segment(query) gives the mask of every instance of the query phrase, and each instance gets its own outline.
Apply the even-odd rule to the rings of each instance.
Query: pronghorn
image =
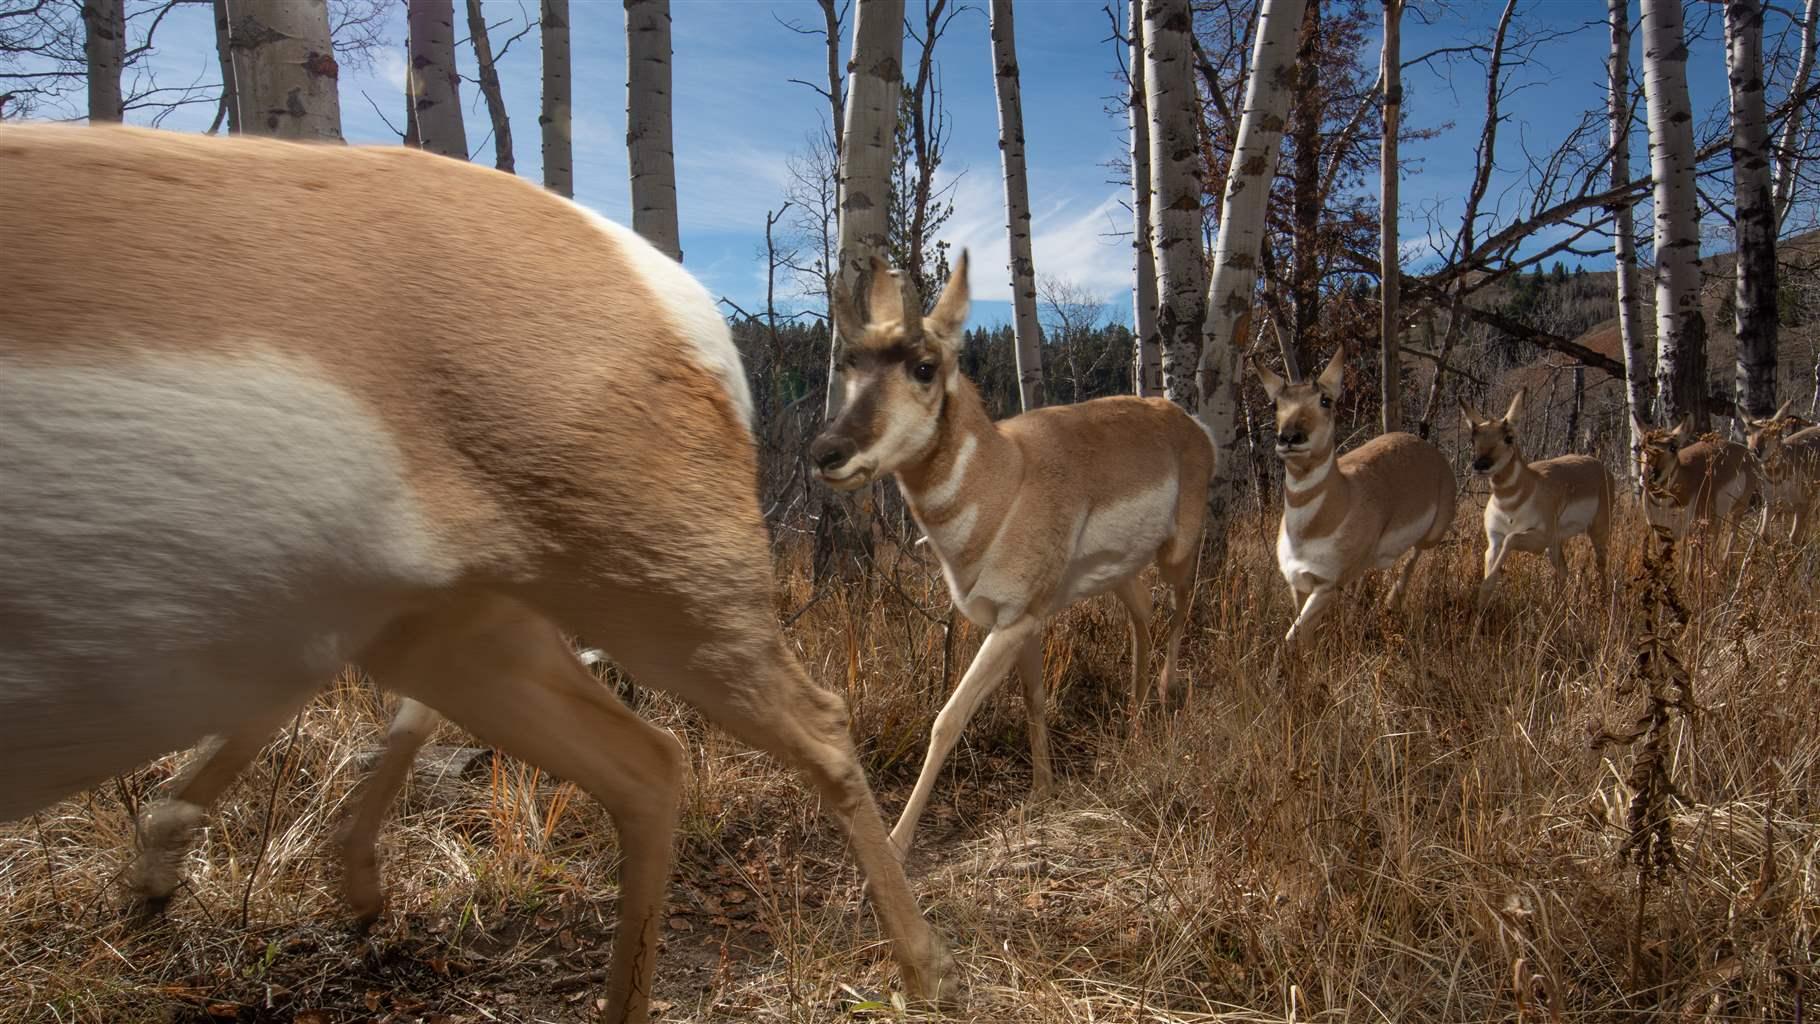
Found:
[[[1370,568],[1391,568],[1406,551],[1410,553],[1386,601],[1393,607],[1404,592],[1423,550],[1439,544],[1453,525],[1457,486],[1449,462],[1435,446],[1402,431],[1383,434],[1336,459],[1334,408],[1342,393],[1345,348],[1339,348],[1314,382],[1287,382],[1254,357],[1250,363],[1275,406],[1275,449],[1285,466],[1284,509],[1277,544],[1278,566],[1291,590],[1298,615],[1285,637],[1285,648],[1293,652],[1341,589]]]
[[[1211,436],[1190,416],[1166,400],[1114,397],[1036,410],[995,423],[988,417],[977,389],[958,369],[959,346],[970,301],[964,251],[932,312],[925,317],[909,281],[873,259],[868,322],[859,320],[850,296],[837,292],[833,302],[848,398],[842,410],[810,446],[819,479],[835,489],[852,490],[892,474],[938,559],[956,609],[989,634],[934,724],[922,771],[890,838],[900,856],[907,855],[937,774],[978,705],[1015,666],[1023,684],[1033,764],[1033,794],[1043,796],[1052,786],[1042,682],[1042,622],[1083,598],[1111,590],[1128,610],[1134,657],[1131,715],[1140,714],[1148,697],[1150,593],[1139,574],[1153,561],[1174,592],[1160,691],[1166,701],[1188,612],[1215,453]]]
[[[1793,521],[1789,535],[1791,542],[1802,534],[1807,515],[1820,500],[1820,429],[1804,419],[1789,414],[1790,403],[1785,403],[1770,418],[1749,421],[1748,448],[1757,460],[1763,483],[1764,503],[1759,535],[1767,536],[1771,515],[1775,508],[1786,507],[1792,512]]]
[[[1483,516],[1487,542],[1479,601],[1481,611],[1488,601],[1507,554],[1512,550],[1546,554],[1560,577],[1569,575],[1563,547],[1568,540],[1583,533],[1591,542],[1599,575],[1605,571],[1614,497],[1613,479],[1600,461],[1585,455],[1567,455],[1532,463],[1526,462],[1516,439],[1515,424],[1523,406],[1527,389],[1519,388],[1501,419],[1489,419],[1461,399],[1459,404],[1469,430],[1473,453],[1472,470],[1489,478],[1492,491]]]
[[[1727,440],[1685,442],[1693,429],[1686,417],[1672,429],[1641,428],[1643,442],[1639,456],[1639,469],[1644,485],[1644,510],[1650,525],[1666,530],[1678,540],[1695,524],[1702,524],[1709,538],[1724,524],[1728,527],[1718,555],[1722,561],[1730,552],[1732,524],[1761,486],[1755,462],[1746,446]],[[1684,569],[1691,570],[1691,563],[1684,563]]]
[[[674,691],[734,734],[802,769],[846,831],[913,998],[936,996],[948,957],[913,898],[853,749],[843,700],[812,683],[784,641],[774,614],[772,566],[757,497],[750,395],[726,325],[699,283],[638,236],[520,178],[401,147],[324,146],[120,128],[17,125],[0,128],[0,281],[0,623],[0,820],[15,819],[201,736],[273,732],[348,661],[490,743],[592,793],[614,816],[621,847],[619,926],[607,975],[606,1018],[645,1022],[686,759],[676,737],[635,717],[577,661],[563,632],[588,636],[640,682]]]

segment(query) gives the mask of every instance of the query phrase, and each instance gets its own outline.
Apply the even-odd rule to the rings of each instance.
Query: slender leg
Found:
[[[1319,620],[1331,604],[1338,590],[1332,584],[1323,584],[1310,593],[1301,607],[1299,615],[1286,635],[1284,643],[1286,652],[1293,652],[1297,650],[1313,624]]]
[[[1386,599],[1386,607],[1393,610],[1399,606],[1415,567],[1422,555],[1423,549],[1418,547],[1413,549],[1399,572],[1398,577]]]
[[[1030,636],[1041,631],[1037,619],[1026,617],[990,632],[947,703],[939,713],[932,728],[930,745],[912,794],[891,833],[891,843],[900,858],[908,855],[918,821],[926,807],[936,776],[980,702],[1004,680],[1018,651]]]
[[[1564,580],[1570,576],[1568,565],[1566,561],[1562,543],[1558,541],[1550,545],[1548,552],[1548,557],[1558,576]]]
[[[1172,581],[1172,600],[1164,666],[1158,685],[1160,701],[1166,705],[1173,688],[1179,662],[1180,645],[1187,625],[1192,606],[1193,586],[1191,565],[1189,572]],[[1183,695],[1184,702],[1191,690],[1184,688]]]
[[[339,836],[344,871],[343,882],[344,897],[356,922],[363,925],[375,920],[383,909],[384,897],[378,870],[376,839],[394,800],[408,775],[418,751],[434,731],[439,718],[432,709],[410,698],[403,698],[390,724],[382,757],[364,781],[354,815],[344,824]]]
[[[264,717],[235,733],[210,738],[186,766],[170,796],[143,811],[138,826],[141,848],[128,872],[128,887],[135,895],[142,913],[155,913],[163,907],[182,880],[182,863],[208,810],[258,754],[285,716]]]
[[[1504,560],[1507,556],[1509,550],[1507,537],[1497,535],[1489,538],[1489,542],[1484,559],[1483,579],[1478,589],[1478,610],[1481,614],[1488,605]]]
[[[640,720],[581,666],[554,625],[516,605],[494,601],[459,609],[440,609],[396,625],[371,647],[362,662],[390,687],[428,701],[470,732],[551,773],[574,781],[606,806],[616,825],[624,858],[621,871],[619,924],[607,980],[607,1020],[645,1024],[664,895],[668,882],[672,839],[686,761],[675,737]]]
[[[1153,610],[1148,586],[1144,584],[1140,576],[1133,576],[1119,585],[1114,592],[1127,611],[1132,650],[1132,699],[1128,724],[1135,723],[1146,703],[1151,685],[1149,627]]]
[[[1053,775],[1046,723],[1046,690],[1043,673],[1043,638],[1040,630],[1033,633],[1023,644],[1019,651],[1017,670],[1022,682],[1032,760],[1032,799],[1046,799],[1053,791]]]

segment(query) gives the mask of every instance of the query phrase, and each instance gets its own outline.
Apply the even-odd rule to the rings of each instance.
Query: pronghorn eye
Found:
[[[912,374],[917,381],[928,384],[934,380],[936,373],[936,367],[934,363],[925,360],[915,364],[912,369]]]
[[[1320,398],[1319,403],[1322,408],[1327,409],[1331,408],[1333,404],[1331,397],[1324,394]]]

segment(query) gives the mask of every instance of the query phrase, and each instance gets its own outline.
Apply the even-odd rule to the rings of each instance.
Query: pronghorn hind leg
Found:
[[[572,780],[602,803],[615,822],[624,859],[620,874],[619,922],[607,979],[606,1020],[641,1024],[648,1019],[648,1003],[685,764],[684,755],[674,736],[639,719],[581,666],[556,626],[522,606],[499,600],[484,600],[459,609],[443,608],[398,624],[375,643],[361,662],[386,686],[421,699],[434,699],[438,710],[475,735],[552,774]]]
[[[1565,579],[1569,577],[1569,568],[1565,556],[1563,542],[1557,541],[1548,546],[1548,559],[1559,577]]]
[[[1413,549],[1399,571],[1397,579],[1386,598],[1386,609],[1395,609],[1399,606],[1406,591],[1416,565],[1420,559],[1424,549],[1418,546]]]
[[[338,838],[343,864],[343,894],[356,925],[363,927],[373,922],[383,909],[384,899],[377,859],[377,836],[421,746],[433,733],[440,717],[427,706],[409,698],[402,699],[388,727],[383,754],[362,785],[354,815],[340,829]]]
[[[1191,612],[1199,548],[1197,544],[1195,557],[1163,565],[1161,574],[1171,588],[1170,624],[1167,635],[1165,660],[1159,683],[1159,696],[1167,704],[1171,692],[1175,690],[1175,679],[1178,671],[1180,647]],[[1180,691],[1179,703],[1185,706],[1192,691],[1190,686],[1184,685]]]
[[[1018,653],[1017,668],[1023,691],[1032,764],[1031,798],[1037,800],[1046,799],[1053,791],[1053,774],[1046,722],[1046,689],[1043,672],[1043,635],[1039,629],[1025,640]]]
[[[1114,592],[1127,611],[1133,659],[1131,697],[1125,731],[1131,734],[1145,707],[1151,686],[1149,629],[1153,611],[1149,588],[1139,573],[1127,579],[1115,588]]]

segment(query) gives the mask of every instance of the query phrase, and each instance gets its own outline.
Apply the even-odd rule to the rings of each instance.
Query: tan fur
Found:
[[[891,837],[900,853],[907,852],[936,775],[976,706],[1015,666],[1023,678],[1034,766],[1033,790],[1041,796],[1051,785],[1041,674],[1042,621],[1082,598],[1111,590],[1130,614],[1134,653],[1132,715],[1144,708],[1151,679],[1148,663],[1149,589],[1138,576],[1153,561],[1173,591],[1173,614],[1159,690],[1166,701],[1189,604],[1215,454],[1210,437],[1184,412],[1166,400],[1115,397],[1037,410],[994,424],[974,387],[955,366],[967,304],[965,253],[929,317],[903,316],[917,301],[883,263],[874,264],[870,323],[861,323],[844,295],[834,305],[843,340],[847,404],[810,449],[823,481],[846,490],[892,473],[941,562],[955,607],[990,633],[932,729],[931,742],[917,785]]]
[[[1432,445],[1401,431],[1379,436],[1336,459],[1333,412],[1343,385],[1344,350],[1339,350],[1314,382],[1288,383],[1260,363],[1252,364],[1275,405],[1278,453],[1285,463],[1285,507],[1277,545],[1279,566],[1290,588],[1299,615],[1285,637],[1286,649],[1296,649],[1342,588],[1372,567],[1388,568],[1409,551],[1387,601],[1394,606],[1404,593],[1422,551],[1440,543],[1451,527],[1455,502],[1455,479],[1446,458]]]
[[[1474,470],[1488,476],[1493,488],[1484,515],[1487,544],[1479,601],[1481,610],[1489,599],[1506,555],[1513,550],[1547,554],[1558,575],[1566,578],[1565,542],[1583,533],[1592,544],[1597,572],[1604,575],[1615,489],[1610,474],[1597,459],[1576,454],[1530,463],[1525,460],[1514,431],[1526,392],[1520,388],[1503,417],[1491,420],[1461,401],[1461,408],[1470,433]]]
[[[1792,542],[1802,536],[1808,515],[1820,501],[1820,429],[1805,419],[1788,413],[1790,403],[1786,403],[1768,419],[1748,421],[1747,446],[1757,462],[1762,477],[1765,500],[1759,533],[1766,538],[1772,513],[1778,509],[1790,510],[1793,522],[1788,536]]]
[[[1730,554],[1731,527],[1761,486],[1756,463],[1745,446],[1726,440],[1692,440],[1692,429],[1685,420],[1674,428],[1645,430],[1641,454],[1645,512],[1651,523],[1667,529],[1678,540],[1698,523],[1710,539],[1725,528],[1719,555],[1721,562]]]
[[[185,551],[172,548],[165,573],[138,582],[166,586],[192,617],[216,616],[220,635],[193,643],[227,645],[248,622],[283,631],[262,609],[314,595],[332,634],[274,633],[255,661],[163,648],[101,673],[47,633],[0,631],[0,721],[11,722],[0,804],[18,814],[206,734],[276,726],[322,682],[320,653],[343,643],[386,686],[430,705],[476,735],[587,789],[611,811],[622,839],[621,919],[608,978],[608,1019],[645,1021],[685,760],[673,737],[635,718],[577,663],[561,631],[589,636],[642,683],[672,690],[739,737],[803,769],[845,828],[913,995],[935,996],[946,956],[914,904],[851,746],[844,702],[810,682],[778,631],[751,437],[724,378],[699,362],[675,312],[637,276],[623,248],[572,204],[511,176],[405,149],[305,145],[134,130],[0,125],[0,281],[0,358],[16,368],[168,367],[205,356],[230,369],[264,357],[359,403],[403,457],[403,507],[421,518],[428,545],[402,568],[365,562],[330,575],[286,575],[290,562],[261,566],[254,592],[216,594],[183,577]],[[0,539],[0,609],[28,621],[105,601],[118,582],[74,559],[67,585],[27,594],[7,585],[6,543]],[[8,480],[8,499],[54,503],[32,522],[82,522],[96,511],[49,480]],[[125,723],[68,711],[128,699],[153,707],[161,692],[183,696],[161,716]],[[251,531],[244,494],[220,493],[203,515]],[[328,532],[377,513],[351,499],[311,526]],[[150,522],[142,539],[149,549],[199,534],[173,532]],[[197,678],[200,663],[233,668],[236,678]],[[279,480],[300,494],[324,492],[313,480]],[[311,533],[293,533],[294,550],[316,556]],[[59,722],[57,735],[32,736],[34,721]],[[181,474],[185,467],[156,464],[137,472]],[[6,397],[28,415],[34,394]],[[186,456],[207,467],[211,451]]]

